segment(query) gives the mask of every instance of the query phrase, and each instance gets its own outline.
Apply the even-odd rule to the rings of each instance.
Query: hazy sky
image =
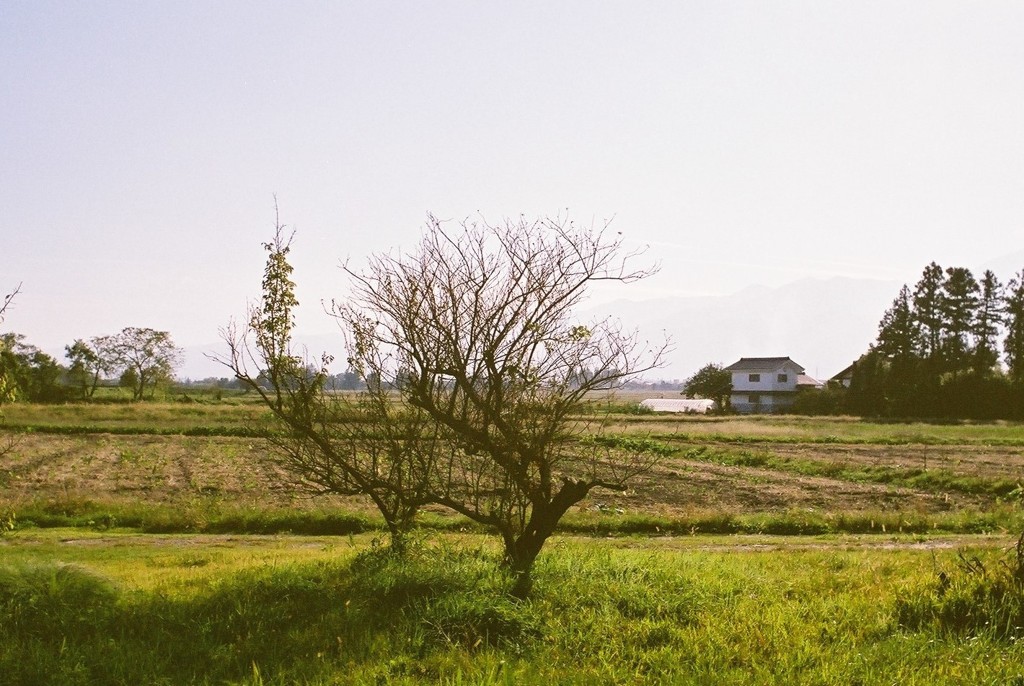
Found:
[[[428,211],[449,219],[568,213],[585,224],[610,219],[630,244],[649,244],[664,268],[657,278],[617,293],[624,297],[732,292],[751,284],[777,285],[807,276],[839,275],[915,281],[926,262],[974,266],[1024,246],[1024,2],[514,2],[59,2],[0,0],[0,291],[24,281],[23,292],[3,325],[45,348],[135,325],[169,330],[181,345],[216,341],[218,329],[258,294],[264,241],[272,232],[276,192],[284,222],[298,229],[294,257],[305,332],[331,330],[318,302],[345,295],[339,260],[414,244]]]

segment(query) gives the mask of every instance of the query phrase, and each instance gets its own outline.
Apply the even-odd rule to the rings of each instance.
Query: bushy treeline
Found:
[[[65,348],[66,365],[28,342],[22,334],[8,333],[0,335],[0,404],[17,401],[40,402],[58,402],[92,398],[99,387],[113,382],[131,390],[133,399],[141,399],[159,384],[170,380],[182,352],[173,342],[169,333],[148,328],[127,327],[117,334],[76,340]]]
[[[1024,270],[1004,285],[990,269],[977,279],[967,267],[944,268],[932,261],[912,289],[905,284],[880,321],[878,339],[854,365],[848,391],[831,390],[819,396],[806,398],[793,409],[814,409],[818,413],[839,411],[872,416],[989,419],[1024,419]]]

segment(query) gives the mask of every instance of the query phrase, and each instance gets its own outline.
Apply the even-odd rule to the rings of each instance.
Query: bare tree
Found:
[[[0,304],[0,324],[3,323],[5,314],[11,304],[20,291],[22,285],[19,283],[11,292],[3,297],[2,304]],[[14,384],[14,380],[9,378],[8,375],[4,369],[0,369],[0,404],[4,400],[13,389],[7,387]],[[13,436],[8,435],[0,444],[0,457],[11,451],[16,443]],[[0,339],[0,355],[4,350],[5,344]],[[3,422],[3,417],[0,413],[0,422]]]
[[[424,413],[392,400],[381,377],[363,377],[368,389],[357,396],[329,393],[323,388],[332,359],[325,355],[316,366],[293,348],[294,309],[298,306],[288,260],[292,237],[278,221],[273,240],[263,245],[268,254],[262,284],[261,302],[250,307],[245,327],[230,326],[221,333],[229,348],[228,358],[214,358],[229,367],[236,377],[259,396],[277,419],[278,430],[271,435],[272,459],[286,470],[296,485],[316,493],[368,496],[380,512],[390,533],[392,549],[401,553],[418,509],[429,500],[426,489],[434,449],[441,444],[431,435],[432,425]],[[372,349],[361,350],[362,359],[375,360]]]
[[[17,382],[13,375],[13,370],[2,364],[4,353],[8,353],[8,340],[18,340],[14,335],[0,337],[0,404],[14,398]],[[21,289],[20,282],[12,292],[4,296],[0,307],[0,324],[3,323],[6,312]]]
[[[446,458],[433,464],[430,499],[497,531],[503,540],[505,564],[517,575],[516,595],[528,593],[533,562],[563,515],[596,488],[624,490],[629,480],[652,467],[652,455],[616,452],[579,440],[585,428],[576,418],[589,391],[616,387],[631,377],[660,365],[669,344],[649,345],[609,320],[581,324],[574,315],[592,283],[602,281],[632,282],[653,274],[654,269],[634,269],[630,266],[637,253],[625,253],[620,239],[608,240],[604,230],[594,231],[561,219],[520,220],[499,225],[464,223],[454,231],[432,216],[417,250],[407,256],[377,255],[363,272],[346,268],[353,282],[353,300],[335,307],[336,315],[352,334],[351,362],[369,377],[388,379],[409,406],[425,412],[438,426],[438,436],[447,443]]]
[[[21,282],[11,292],[3,297],[2,303],[0,303],[0,323],[4,322],[4,316],[8,308],[21,290]]]

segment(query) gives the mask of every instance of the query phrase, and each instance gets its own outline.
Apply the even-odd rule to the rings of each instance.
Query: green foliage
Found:
[[[117,336],[110,337],[108,369],[120,369],[120,384],[132,390],[134,400],[142,400],[148,390],[151,394],[157,385],[169,382],[173,376],[174,369],[180,361],[182,352],[173,342],[169,332],[137,327],[125,327]]]
[[[914,630],[930,627],[940,632],[973,636],[989,635],[1014,641],[1024,639],[1024,534],[1014,548],[999,560],[960,552],[955,569],[939,572],[934,587],[907,594],[899,599],[896,608],[899,624]]]
[[[15,511],[9,508],[5,510],[0,508],[0,536],[13,531],[17,528],[17,519]]]
[[[0,404],[17,400],[32,402],[55,402],[65,399],[66,393],[60,382],[65,371],[53,358],[36,347],[25,343],[25,337],[19,334],[8,333],[0,335]]]
[[[854,465],[810,459],[802,459],[775,455],[768,451],[731,450],[698,448],[686,452],[686,458],[733,466],[766,468],[809,476],[821,476],[855,482],[882,483],[934,492],[955,492],[987,495],[997,497],[1006,497],[1018,492],[1020,486],[1017,479],[961,475],[945,469],[928,469],[921,467]]]
[[[709,363],[700,369],[692,376],[685,381],[683,393],[687,398],[705,398],[715,401],[717,410],[721,411],[726,408],[728,397],[732,390],[732,373],[723,369],[720,364]]]
[[[840,415],[847,413],[847,389],[840,387],[827,387],[822,389],[809,389],[798,392],[793,404],[787,411],[796,414],[811,416]]]
[[[878,350],[891,358],[900,359],[907,359],[913,356],[919,348],[921,341],[921,334],[917,328],[909,289],[905,284],[889,309],[884,314],[879,326],[877,345]]]
[[[922,586],[932,566],[931,553],[857,550],[706,551],[683,548],[615,549],[615,543],[559,543],[537,563],[535,593],[528,602],[509,601],[510,576],[499,568],[497,550],[464,539],[460,544],[412,547],[404,562],[380,548],[355,554],[331,548],[309,558],[305,542],[285,552],[276,541],[273,559],[235,566],[256,551],[249,543],[235,554],[222,541],[181,555],[124,540],[104,554],[96,546],[54,547],[55,554],[83,555],[119,571],[131,591],[118,591],[96,574],[78,582],[58,581],[49,591],[57,564],[31,563],[45,571],[9,574],[18,580],[0,588],[31,586],[40,602],[28,607],[0,602],[0,669],[5,685],[94,684],[523,684],[667,683],[690,684],[1013,683],[1024,657],[1024,646],[982,631],[969,641],[954,633],[896,623],[901,593]],[[155,571],[163,581],[149,581]]]
[[[974,357],[973,363],[974,373],[980,376],[985,376],[994,372],[997,367],[999,358],[999,347],[997,340],[1001,325],[1005,323],[1007,303],[1003,287],[994,273],[990,270],[986,270],[979,282],[979,298],[974,319],[971,323],[971,331],[975,344],[973,353]]]
[[[1009,370],[1010,379],[1017,385],[1024,385],[1024,269],[1007,284],[1005,307],[1005,322],[1007,330],[1004,342],[1004,349]]]
[[[580,438],[580,444],[586,446],[601,446],[635,454],[646,454],[662,456],[668,456],[678,452],[677,448],[652,438],[626,435],[596,434],[587,434]]]
[[[1019,509],[1006,505],[985,511],[964,510],[938,514],[880,511],[811,511],[794,509],[780,512],[742,513],[713,510],[671,516],[634,512],[608,507],[594,511],[569,513],[559,524],[559,533],[592,536],[731,534],[766,534],[785,535],[921,533],[982,533],[1024,527]],[[214,499],[200,498],[176,505],[124,504],[86,499],[65,498],[50,500],[34,500],[18,504],[17,520],[12,519],[18,530],[65,527],[99,531],[118,530],[157,534],[283,534],[340,536],[382,531],[383,521],[338,509],[299,510],[225,505]],[[416,522],[420,532],[486,531],[466,519],[440,516],[421,516]],[[1007,497],[1016,500],[1016,490]]]
[[[104,623],[115,614],[118,593],[109,581],[79,566],[59,563],[44,563],[0,564],[0,628],[0,636],[15,637],[44,645],[56,656],[62,641],[72,635],[78,640],[94,641],[104,635]],[[36,675],[40,684],[54,678],[57,682],[64,669],[57,668],[49,674],[43,672]]]
[[[148,533],[195,533],[270,534],[289,533],[305,535],[343,535],[380,530],[381,523],[365,516],[337,509],[300,510],[268,507],[246,507],[224,504],[212,499],[197,498],[177,505],[129,504],[66,497],[58,499],[28,501],[19,505],[17,522],[20,527],[71,527],[104,530],[113,528],[132,529]]]
[[[933,262],[926,267],[912,294],[905,285],[881,320],[876,344],[857,361],[844,410],[869,416],[992,419],[1024,419],[1024,377],[1020,370],[1024,323],[1024,289],[1013,279],[1005,290],[995,275],[987,270],[978,281],[966,267],[943,268]],[[1010,371],[1006,377],[1000,368],[997,336],[1003,323],[1007,327],[1003,346]]]
[[[94,337],[88,342],[76,338],[73,344],[65,347],[65,355],[69,362],[68,379],[72,386],[77,388],[82,399],[88,399],[93,397],[103,374],[112,370],[115,363],[113,348],[116,338],[112,336]]]

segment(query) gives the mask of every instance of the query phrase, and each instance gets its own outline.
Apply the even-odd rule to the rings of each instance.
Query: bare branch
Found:
[[[15,297],[21,292],[22,283],[19,283],[14,289],[13,291],[3,297],[2,304],[0,304],[0,323],[2,323],[6,312],[13,302]]]
[[[602,280],[635,281],[653,272],[629,264],[639,253],[623,254],[621,239],[605,240],[604,231],[578,227],[566,218],[509,221],[496,225],[465,221],[455,230],[431,215],[417,250],[408,255],[376,255],[363,272],[344,267],[352,281],[353,302],[336,305],[334,312],[346,330],[359,331],[354,349],[358,364],[394,384],[409,405],[426,413],[437,425],[439,434],[453,445],[432,483],[434,501],[500,531],[510,564],[525,572],[566,509],[596,487],[617,486],[651,466],[649,458],[638,462],[622,456],[597,460],[578,455],[578,424],[571,419],[589,391],[614,387],[662,363],[669,342],[651,346],[610,320],[583,325],[572,315],[592,282]],[[360,351],[374,350],[372,360]]]

